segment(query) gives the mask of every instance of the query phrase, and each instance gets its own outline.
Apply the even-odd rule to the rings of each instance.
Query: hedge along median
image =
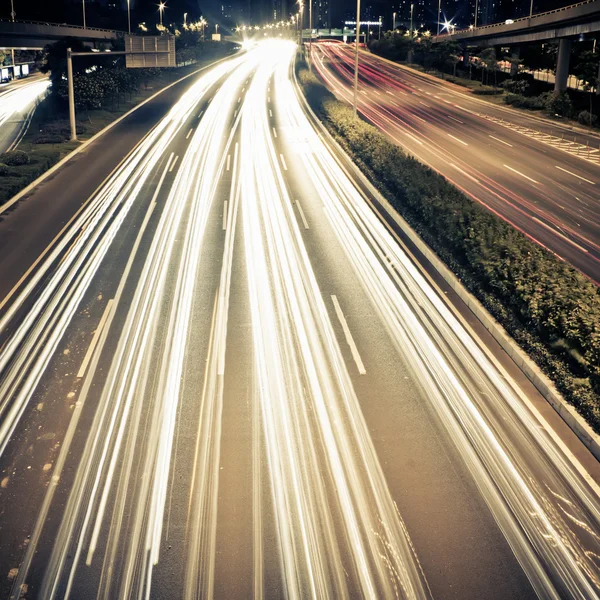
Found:
[[[530,240],[501,219],[470,199],[439,175],[403,152],[374,127],[354,115],[352,108],[337,100],[312,73],[299,64],[297,70],[299,82],[310,105],[334,137],[379,190],[479,300],[549,377],[564,396],[590,424],[596,432],[600,431],[600,289],[574,269]]]

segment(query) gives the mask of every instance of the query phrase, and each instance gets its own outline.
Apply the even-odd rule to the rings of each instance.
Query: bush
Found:
[[[29,156],[26,152],[15,150],[16,151],[7,152],[1,155],[0,156],[0,162],[6,165],[11,166],[15,166],[24,165],[29,163]]]
[[[509,93],[504,98],[504,102],[509,105],[530,110],[543,110],[547,105],[543,96],[533,96],[529,97],[518,94]]]
[[[565,91],[559,94],[555,94],[551,92],[548,92],[540,97],[544,97],[545,103],[545,107],[549,114],[565,117],[571,116],[573,112],[573,106],[569,96]]]
[[[334,98],[329,92],[317,94],[311,77],[300,75],[300,81],[310,81],[306,97],[316,111],[322,115],[325,125],[392,204],[482,303],[554,382],[558,388],[596,430],[600,432],[600,292],[598,287],[570,266],[523,235],[503,220],[471,200],[442,177],[406,154],[371,125],[354,116],[352,109]]]
[[[9,166],[3,163],[0,163],[0,176],[7,176],[12,174],[12,170],[9,167]]]
[[[499,85],[508,91],[507,92],[518,95],[524,95],[529,88],[529,84],[526,80],[520,79],[516,80],[512,79],[507,79]]]
[[[483,87],[474,88],[472,91],[473,94],[480,95],[498,95],[503,93],[503,90],[489,86],[481,86]]]
[[[596,126],[598,122],[598,116],[591,114],[589,111],[585,110],[578,113],[578,122],[584,125],[591,126]]]

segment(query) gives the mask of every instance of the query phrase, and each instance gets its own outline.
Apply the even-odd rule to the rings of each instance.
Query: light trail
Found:
[[[5,450],[62,339],[70,335],[73,316],[115,250],[111,245],[133,204],[151,196],[135,240],[103,326],[86,361],[83,385],[12,590],[17,595],[38,567],[43,573],[40,598],[147,598],[166,593],[173,597],[210,598],[216,594],[218,529],[220,488],[224,392],[229,378],[249,377],[254,393],[234,401],[250,402],[252,470],[252,572],[246,596],[269,597],[268,579],[277,570],[279,593],[291,598],[428,598],[431,592],[406,524],[391,494],[363,413],[355,385],[368,377],[376,349],[362,347],[353,322],[344,318],[351,296],[325,294],[318,273],[317,235],[326,229],[327,250],[335,245],[353,279],[350,285],[363,290],[377,318],[366,327],[381,329],[423,390],[422,399],[436,414],[539,597],[599,597],[600,513],[597,496],[533,414],[516,386],[478,345],[412,263],[311,124],[289,76],[295,45],[271,40],[203,75],[114,175],[23,288],[0,321],[0,331],[27,308],[26,316],[12,333],[0,353],[0,449]],[[236,257],[242,263],[248,291],[243,301],[250,324],[251,373],[239,373],[226,350],[239,342],[229,321]],[[180,577],[157,588],[157,573],[165,556],[166,522],[181,532]],[[185,480],[175,484],[176,438],[183,408],[194,438],[183,451]],[[53,508],[61,506],[46,562],[36,564]],[[76,457],[72,448],[84,406],[91,413]],[[184,505],[177,523],[171,523],[170,492]],[[215,96],[198,122],[198,104],[210,92]],[[294,207],[290,191],[294,176],[303,182]],[[174,173],[175,136],[183,149]],[[67,488],[61,479],[66,468],[75,472]],[[315,204],[325,217],[315,220]],[[191,118],[195,127],[185,142]],[[62,490],[64,506],[54,496]]]
[[[509,385],[423,278],[349,180],[329,151],[323,147],[295,98],[291,85],[282,78],[278,93],[281,100],[284,127],[305,132],[307,142],[299,152],[324,205],[331,224],[352,263],[356,273],[380,314],[400,354],[409,363],[444,425],[448,430],[518,559],[540,597],[597,597],[600,587],[596,557],[600,556],[599,537],[587,535],[589,531],[600,531],[600,507],[597,496],[583,485],[578,472],[566,460],[547,434],[540,432],[539,422],[524,405],[516,389]],[[535,473],[542,473],[546,488],[537,484]],[[556,497],[569,499],[567,507]]]
[[[374,56],[364,54],[361,59],[360,82],[364,89],[391,90],[391,95],[403,95],[402,104],[392,101],[364,95],[359,98],[359,110],[368,120],[419,160],[441,174],[472,199],[483,205],[540,245],[574,262],[575,266],[597,281],[600,258],[599,232],[596,225],[600,220],[597,203],[593,200],[590,208],[583,209],[565,203],[565,194],[573,192],[565,183],[550,175],[543,191],[520,192],[502,173],[502,163],[495,156],[489,155],[485,139],[493,138],[521,153],[517,159],[524,165],[529,164],[539,172],[547,159],[538,150],[535,141],[508,143],[492,135],[498,129],[492,122],[467,109],[453,105],[472,116],[467,124],[454,124],[448,117],[462,122],[466,117],[454,119],[445,106],[423,108],[423,103],[417,101],[409,83],[411,76]],[[313,45],[314,64],[319,74],[334,93],[347,104],[352,102],[353,58],[344,44],[321,43]],[[466,147],[460,151],[443,142],[442,136],[450,137]],[[459,166],[467,181],[448,168],[449,161]],[[591,225],[584,228],[579,225],[583,217]],[[586,248],[585,256],[573,251]],[[463,137],[465,133],[471,135],[470,140]]]
[[[31,82],[20,83],[0,93],[0,129],[3,133],[13,131],[10,127],[11,123],[21,123],[19,128],[14,127],[14,134],[4,140],[0,139],[1,143],[5,144],[5,150],[10,150],[14,149],[26,131],[37,103],[46,93],[50,85],[49,79],[44,79]]]

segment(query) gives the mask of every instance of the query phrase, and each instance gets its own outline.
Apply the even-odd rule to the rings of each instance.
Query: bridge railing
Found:
[[[119,33],[124,34],[127,33],[123,31],[91,27],[84,27],[81,25],[74,25],[66,23],[53,23],[41,21],[19,20],[12,21],[11,19],[6,19],[0,18],[0,23],[20,24],[41,26],[60,27],[66,27],[86,31],[88,30],[109,33]]]
[[[514,19],[510,25],[517,24],[534,18],[547,16],[559,13],[582,6],[595,3],[598,1],[596,0],[585,0],[571,5],[545,12],[532,14],[531,17],[527,16]],[[471,27],[442,34],[434,37],[438,38],[450,36],[457,34],[479,31],[498,27],[507,24],[504,22],[500,22],[476,27]]]

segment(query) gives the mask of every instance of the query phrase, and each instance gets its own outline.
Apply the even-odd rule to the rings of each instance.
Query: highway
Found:
[[[409,153],[441,174],[470,197],[507,221],[534,240],[574,266],[596,282],[600,281],[600,210],[598,188],[600,184],[600,143],[598,138],[569,131],[566,127],[484,101],[458,87],[391,63],[367,52],[360,52],[358,109],[363,116]],[[349,103],[353,103],[354,56],[351,46],[339,43],[313,43],[314,68],[338,98]]]
[[[0,596],[48,598],[468,598],[599,598],[600,506],[597,470],[590,475],[549,427],[517,383],[456,314],[371,208],[365,188],[316,129],[295,87],[291,69],[296,45],[283,41],[267,41],[196,76],[170,110],[99,187],[0,306],[0,574]]]
[[[34,76],[16,81],[4,86],[0,86],[0,153],[10,150],[15,148],[27,129],[38,100],[45,94],[50,84],[48,76]]]

